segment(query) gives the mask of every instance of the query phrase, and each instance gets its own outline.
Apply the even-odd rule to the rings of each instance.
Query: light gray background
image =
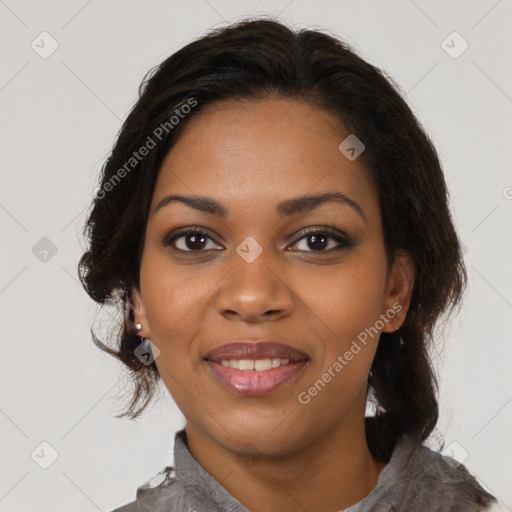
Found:
[[[88,331],[95,317],[95,306],[78,283],[76,267],[84,245],[78,240],[101,165],[135,97],[145,71],[206,30],[249,14],[267,13],[295,25],[325,27],[351,43],[367,60],[384,69],[398,82],[438,149],[451,192],[453,214],[466,251],[469,287],[464,309],[440,338],[436,358],[441,374],[442,416],[438,429],[459,457],[467,451],[466,466],[512,510],[512,444],[511,326],[512,290],[510,227],[512,200],[510,153],[512,110],[512,4],[511,0],[451,1],[402,0],[388,1],[257,1],[194,0],[189,2],[72,0],[64,2],[0,0],[1,59],[0,92],[2,155],[0,218],[2,233],[2,263],[0,267],[0,301],[2,342],[0,416],[0,510],[5,511],[107,511],[134,498],[136,487],[172,461],[173,433],[184,425],[183,418],[167,393],[137,422],[111,418],[120,411],[114,400],[127,383],[120,365],[94,347]],[[470,46],[459,58],[450,57],[440,44],[456,30]],[[45,30],[58,42],[58,50],[45,60],[31,48],[31,42],[49,50],[50,41],[39,36]],[[51,452],[39,443],[47,441],[59,454],[49,469],[42,469],[30,456],[35,449],[43,463]],[[46,256],[37,244],[43,236],[51,240],[58,252]],[[453,37],[447,40],[453,54],[463,47]]]

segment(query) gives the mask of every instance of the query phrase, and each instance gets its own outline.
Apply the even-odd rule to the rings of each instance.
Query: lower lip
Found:
[[[292,362],[288,364],[266,370],[257,371],[253,370],[240,370],[224,366],[219,363],[207,360],[206,362],[216,378],[227,388],[236,393],[243,395],[262,395],[273,391],[288,382],[296,378],[307,362],[307,360],[296,362]]]

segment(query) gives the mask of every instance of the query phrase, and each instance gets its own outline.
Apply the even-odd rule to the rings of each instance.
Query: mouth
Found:
[[[238,394],[255,396],[268,393],[295,379],[309,361],[309,357],[303,352],[288,345],[271,341],[258,341],[254,342],[242,341],[236,341],[219,347],[207,353],[203,359],[211,370],[211,374],[218,382],[231,391]]]

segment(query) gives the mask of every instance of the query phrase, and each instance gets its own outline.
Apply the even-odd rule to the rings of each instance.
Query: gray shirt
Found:
[[[454,460],[413,441],[410,437],[404,436],[398,442],[389,461],[380,474],[376,485],[365,498],[342,512],[460,512],[474,512],[486,510],[497,500],[482,488],[464,466],[459,464]],[[175,467],[168,466],[155,477],[138,488],[135,501],[116,509],[112,512],[248,512],[247,508],[236,499],[199,464],[188,449],[186,431],[184,429],[175,433],[174,458]]]

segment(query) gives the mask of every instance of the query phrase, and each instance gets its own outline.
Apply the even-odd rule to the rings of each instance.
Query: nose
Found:
[[[248,263],[235,253],[233,260],[230,264],[230,270],[220,284],[220,288],[216,300],[217,311],[228,319],[252,323],[281,319],[291,314],[295,306],[294,294],[284,274],[276,265],[272,265],[262,254],[254,261]]]

